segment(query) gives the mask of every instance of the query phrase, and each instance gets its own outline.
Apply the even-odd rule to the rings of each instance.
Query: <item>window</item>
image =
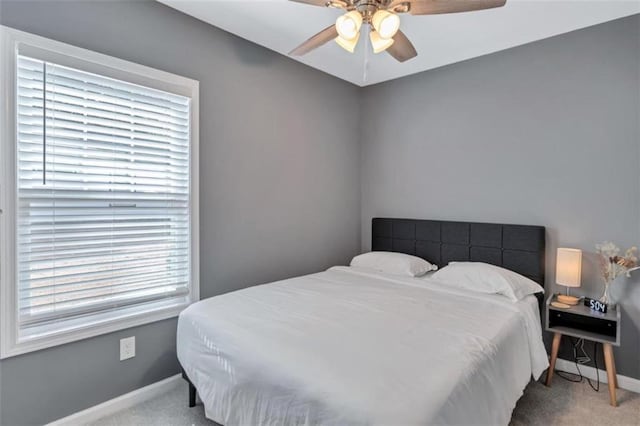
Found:
[[[14,72],[4,72],[2,80],[10,80],[14,101],[12,119],[15,124],[13,134],[2,134],[3,161],[14,172],[3,180],[3,201],[10,200],[3,214],[3,240],[10,240],[2,254],[2,286],[11,303],[4,302],[2,306],[12,314],[3,316],[3,331],[9,331],[10,339],[3,338],[2,357],[172,316],[197,298],[197,246],[193,243],[197,230],[197,194],[194,190],[197,146],[194,142],[194,111],[197,107],[197,82],[30,36],[23,42],[24,33],[12,32],[14,43],[4,57],[10,56]]]

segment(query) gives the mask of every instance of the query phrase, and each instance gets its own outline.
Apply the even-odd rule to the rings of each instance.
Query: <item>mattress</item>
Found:
[[[432,279],[405,278],[349,267],[335,267],[323,272],[253,287],[200,301],[185,309],[178,319],[177,352],[180,363],[198,391],[208,418],[225,425],[319,424],[328,425],[361,424],[401,425],[420,424],[508,424],[513,408],[531,378],[537,378],[548,367],[547,354],[543,345],[537,299],[531,295],[515,304],[502,296],[460,291]]]

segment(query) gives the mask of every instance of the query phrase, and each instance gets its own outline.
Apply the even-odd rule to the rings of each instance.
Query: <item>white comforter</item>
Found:
[[[335,267],[324,272],[254,287],[204,300],[189,307],[179,316],[177,350],[179,361],[197,388],[208,418],[225,425],[340,424],[379,424],[383,425],[438,424],[506,425],[517,400],[531,377],[537,378],[549,364],[542,341],[537,301],[532,295],[515,304],[502,296],[463,293],[429,279],[404,278],[344,267]]]

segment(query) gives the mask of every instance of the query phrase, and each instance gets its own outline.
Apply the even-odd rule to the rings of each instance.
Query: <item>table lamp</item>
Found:
[[[582,255],[582,251],[578,249],[566,248],[557,248],[556,269],[556,283],[566,287],[566,295],[558,295],[557,300],[561,303],[569,305],[577,305],[579,298],[574,296],[569,296],[569,287],[580,287],[581,283]]]

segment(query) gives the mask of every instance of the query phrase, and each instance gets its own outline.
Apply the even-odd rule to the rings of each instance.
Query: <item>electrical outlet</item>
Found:
[[[120,361],[121,361],[135,357],[135,335],[130,337],[126,338],[120,340]]]

